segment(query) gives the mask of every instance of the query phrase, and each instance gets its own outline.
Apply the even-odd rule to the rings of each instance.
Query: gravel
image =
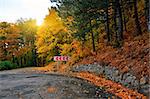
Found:
[[[13,72],[9,71],[6,71],[0,72],[0,99],[108,99],[108,98],[112,99],[112,97],[115,97],[115,99],[119,99],[120,98],[112,94],[107,92],[102,88],[93,85],[87,81],[77,78],[66,76],[65,76],[58,74],[42,74],[34,73],[30,74],[22,72],[17,70],[13,70]]]

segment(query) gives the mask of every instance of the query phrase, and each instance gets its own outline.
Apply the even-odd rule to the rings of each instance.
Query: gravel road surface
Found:
[[[25,72],[20,69],[16,70],[12,70],[0,72],[0,99],[118,99],[118,97],[114,96],[114,95],[104,91],[102,88],[98,87],[95,86],[88,82],[78,78],[71,77],[58,74],[46,74],[31,72]]]

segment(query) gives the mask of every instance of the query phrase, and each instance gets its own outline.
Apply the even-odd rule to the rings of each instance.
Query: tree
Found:
[[[37,50],[39,57],[43,59],[43,64],[47,63],[52,60],[53,56],[58,55],[60,55],[61,51],[61,47],[64,43],[68,43],[69,42],[68,37],[69,39],[69,36],[65,30],[65,26],[64,28],[63,23],[56,10],[56,8],[53,8],[49,9],[49,14],[45,17],[43,25],[40,27],[37,33],[37,34],[36,42]]]
[[[105,13],[106,11],[106,29],[107,37],[107,41],[110,42],[111,40],[110,27],[109,23],[110,25],[109,13],[109,1],[107,0],[107,5]]]
[[[134,9],[134,15],[135,19],[136,31],[136,35],[141,35],[142,33],[140,24],[138,15],[138,11],[137,8],[138,10],[137,5],[137,0],[135,0],[133,1]]]
[[[148,0],[145,1],[147,1],[147,5],[149,5],[147,7],[147,11],[148,19],[147,17],[148,21],[148,32],[150,32],[150,0],[148,4],[148,2]]]
[[[115,2],[113,2],[114,16],[113,15],[114,19],[114,23],[115,37],[115,41],[116,45],[114,46],[118,47],[121,47],[122,46],[121,41],[123,41],[123,22],[122,15],[122,11],[120,3],[120,0],[115,0]]]
[[[150,33],[150,3],[149,1],[148,12],[149,10],[148,17],[148,29]]]
[[[0,60],[11,60],[17,53],[18,48],[19,50],[19,45],[18,45],[20,41],[20,37],[21,35],[19,34],[20,30],[19,29],[15,24],[11,24],[6,22],[1,22],[0,25],[0,41],[1,49],[0,47],[1,56]]]
[[[93,32],[94,29],[98,29],[99,25],[104,19],[102,17],[106,16],[105,15],[101,10],[103,11],[103,8],[106,8],[107,3],[105,2],[108,0],[101,0],[103,1],[97,0],[93,0],[95,1],[89,0],[63,0],[59,1],[55,0],[55,1],[52,0],[52,2],[56,2],[60,4],[59,5],[58,8],[60,16],[66,21],[65,19],[66,19],[71,16],[73,19],[72,24],[68,27],[72,29],[73,26],[74,30],[74,36],[84,44],[84,42],[90,39],[91,39],[91,45],[93,46],[93,50],[94,52],[96,51],[95,42],[95,34],[97,34]],[[90,36],[92,37],[89,37]]]
[[[37,56],[35,42],[36,33],[37,31],[36,20],[32,19],[18,19],[16,23],[18,27],[20,30],[21,37],[20,38],[21,40],[20,45],[22,45],[22,51],[24,51],[21,56],[20,58],[21,62],[23,62],[22,64],[26,65],[24,66],[29,65],[31,65],[36,66],[37,64]]]
[[[127,33],[127,25],[126,22],[127,24],[126,19],[126,13],[125,15],[126,9],[125,8],[127,4],[127,3],[121,0],[122,8],[123,21],[124,29]]]

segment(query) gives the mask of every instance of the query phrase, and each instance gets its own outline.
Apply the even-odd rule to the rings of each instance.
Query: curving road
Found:
[[[66,76],[61,75],[57,74],[51,74],[33,73],[35,72],[28,74],[30,73],[25,73],[19,70],[9,70],[11,71],[6,71],[0,72],[0,99],[109,99],[118,99],[117,97],[111,94],[106,92],[101,88],[97,87],[93,85],[87,81],[82,80],[82,79]]]

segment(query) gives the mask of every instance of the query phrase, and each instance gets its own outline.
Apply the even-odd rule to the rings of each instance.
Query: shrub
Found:
[[[0,61],[0,70],[7,70],[17,68],[17,66],[13,63],[9,61]]]

